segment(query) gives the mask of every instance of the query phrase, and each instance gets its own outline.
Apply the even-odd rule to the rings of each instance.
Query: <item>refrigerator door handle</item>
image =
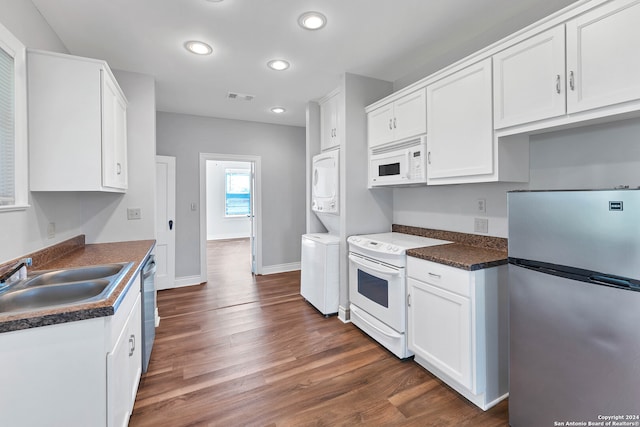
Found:
[[[610,285],[618,287],[622,287],[636,290],[640,290],[640,285],[628,280],[607,276],[597,275],[593,275],[589,277],[591,282],[599,284]]]

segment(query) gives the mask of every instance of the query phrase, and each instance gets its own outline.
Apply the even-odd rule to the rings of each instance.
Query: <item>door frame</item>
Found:
[[[254,213],[252,211],[255,230],[255,237],[254,252],[255,260],[255,274],[258,275],[262,274],[262,220],[261,197],[261,157],[253,155],[241,155],[214,153],[199,153],[200,188],[200,268],[201,282],[207,282],[207,230],[206,221],[207,217],[206,198],[207,191],[206,172],[206,165],[207,161],[224,161],[247,162],[252,163],[255,176],[254,195],[252,193]]]

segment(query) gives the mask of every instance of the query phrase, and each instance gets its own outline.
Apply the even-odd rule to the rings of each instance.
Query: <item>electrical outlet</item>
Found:
[[[475,218],[474,221],[474,232],[481,233],[488,233],[488,219],[484,218]]]
[[[480,213],[486,213],[486,199],[477,199],[477,212]]]
[[[139,208],[128,208],[127,211],[127,219],[130,220],[136,220],[141,219],[141,209]]]
[[[55,237],[56,229],[56,225],[54,222],[50,222],[47,227],[47,236],[50,240],[51,239]]]

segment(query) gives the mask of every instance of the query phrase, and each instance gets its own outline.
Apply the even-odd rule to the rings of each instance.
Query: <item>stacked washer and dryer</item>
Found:
[[[339,256],[340,238],[338,234],[339,226],[339,150],[336,149],[314,156],[312,163],[312,209],[329,232],[306,234],[302,236],[301,267],[301,295],[325,316],[337,313],[339,308]]]

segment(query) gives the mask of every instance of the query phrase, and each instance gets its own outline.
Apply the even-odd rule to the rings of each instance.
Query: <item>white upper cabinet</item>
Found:
[[[640,0],[619,0],[606,3],[560,25],[510,47],[494,55],[494,96],[495,128],[499,129],[557,117],[572,122],[583,120],[580,115],[569,118],[568,114],[592,111],[588,118],[596,118],[616,114],[620,111],[604,108],[640,99],[640,13]],[[551,125],[542,122],[536,128],[543,129]]]
[[[429,131],[427,145],[427,184],[452,183],[446,179],[493,174],[493,164],[492,87],[491,74],[491,60],[487,58],[481,62],[471,65],[432,84],[427,87],[427,117]]]
[[[567,68],[569,88],[567,92],[568,112],[573,113],[633,100],[640,99],[640,0],[621,0],[607,3],[574,19],[567,22]]]
[[[494,123],[496,129],[558,116],[565,114],[565,101],[566,97],[565,84],[565,41],[564,24],[504,50],[493,57],[494,77]]]
[[[126,99],[107,65],[104,61],[40,51],[29,51],[27,59],[28,75],[29,151],[30,191],[93,191],[124,192],[127,187],[127,156]]]
[[[368,124],[368,144],[370,148],[395,141],[398,141],[422,134],[426,133],[427,129],[426,112],[426,93],[424,88],[403,96],[395,101],[388,103],[368,112],[367,116]]]
[[[112,79],[101,69],[102,97],[102,140],[103,172],[102,181],[104,186],[114,188],[126,189],[128,185],[127,176],[127,130],[126,113],[127,105],[116,82]]]
[[[340,124],[341,102],[340,91],[333,91],[324,99],[320,101],[321,129],[321,152],[335,147],[339,147],[340,143]]]

